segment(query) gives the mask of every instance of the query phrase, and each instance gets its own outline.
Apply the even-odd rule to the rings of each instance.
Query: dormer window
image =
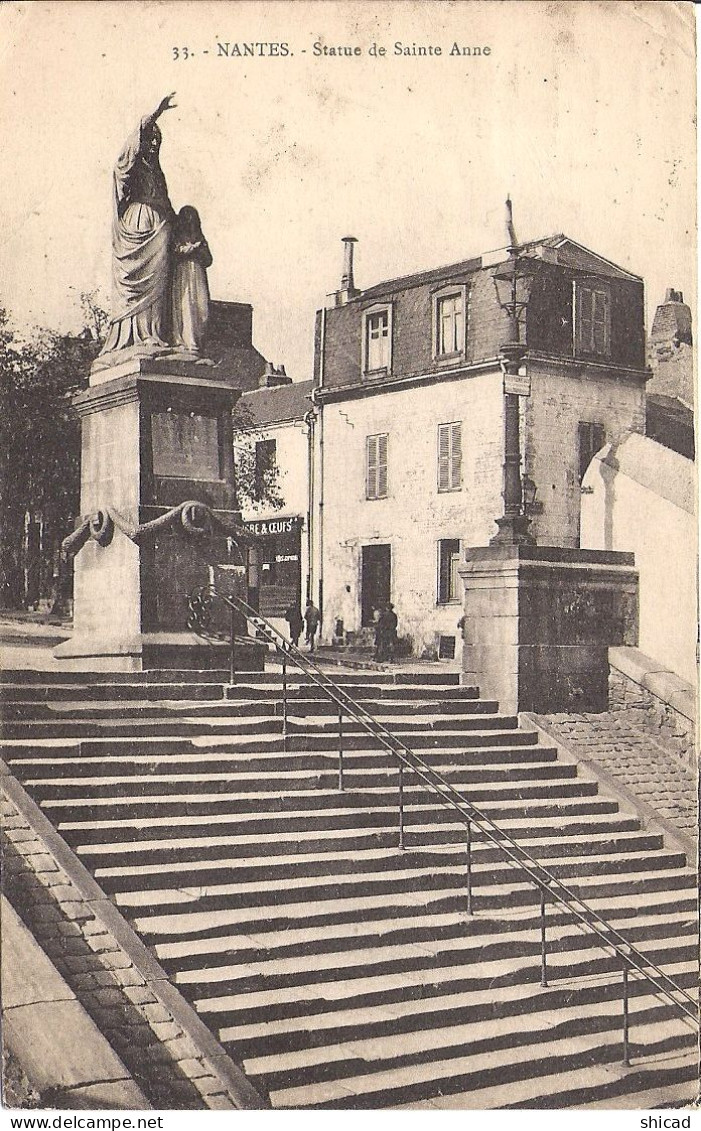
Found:
[[[445,287],[433,294],[433,343],[432,348],[433,356],[436,361],[453,360],[464,357],[466,336],[466,289],[464,285]]]
[[[576,281],[574,285],[574,326],[575,354],[580,355],[592,355],[606,357],[610,355],[611,324],[610,311],[610,291],[604,284],[592,281]]]
[[[385,305],[380,307],[373,307],[365,311],[363,317],[363,373],[368,374],[385,374],[391,371],[392,323],[392,311],[390,306]]]

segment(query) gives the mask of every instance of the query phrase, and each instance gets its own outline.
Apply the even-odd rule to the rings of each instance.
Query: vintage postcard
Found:
[[[583,1112],[645,1128],[691,1127],[698,1093],[697,512],[694,343],[697,302],[695,9],[688,0],[8,0],[0,6],[0,110],[4,189],[0,223],[0,608],[2,744],[2,1117],[10,1127],[168,1128],[219,1112],[383,1111],[393,1118],[554,1118]]]

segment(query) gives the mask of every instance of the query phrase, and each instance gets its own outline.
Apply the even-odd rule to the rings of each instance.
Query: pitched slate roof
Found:
[[[518,245],[520,252],[527,255],[537,253],[538,249],[546,247],[556,254],[558,264],[604,276],[637,280],[641,277],[618,266],[599,254],[592,251],[563,234],[559,233]],[[503,252],[503,260],[507,259],[508,249],[504,248],[452,264],[383,281],[360,292],[357,297],[363,302],[380,298],[394,291],[472,274],[478,271],[485,265],[483,260],[487,260],[490,266],[498,262],[499,251]]]
[[[239,403],[247,417],[250,417],[250,426],[258,427],[275,423],[281,423],[289,421],[301,420],[311,407],[310,395],[315,383],[311,380],[273,387],[265,387],[243,393]]]

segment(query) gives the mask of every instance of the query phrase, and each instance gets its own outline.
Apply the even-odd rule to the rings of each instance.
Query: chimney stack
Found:
[[[670,349],[677,347],[681,344],[692,345],[692,317],[690,307],[683,301],[683,292],[671,287],[666,289],[664,302],[657,307],[650,334],[650,344],[659,353],[659,348]]]
[[[285,385],[292,384],[292,379],[287,376],[284,364],[276,368],[270,361],[266,361],[265,365],[265,369],[259,380],[259,387],[264,388],[273,388]]]
[[[343,272],[341,282],[341,288],[336,294],[336,305],[344,305],[351,299],[357,296],[360,292],[355,288],[354,281],[354,244],[358,242],[356,238],[352,236],[343,237],[344,253],[344,261]]]

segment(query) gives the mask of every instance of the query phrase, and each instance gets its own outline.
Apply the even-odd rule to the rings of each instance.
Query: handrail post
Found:
[[[467,890],[467,915],[473,915],[472,887],[472,847],[471,822],[468,817],[466,825],[466,868]]]
[[[234,684],[236,671],[235,656],[235,640],[236,618],[236,612],[232,605],[230,609],[230,639],[229,662],[229,679],[230,685]]]
[[[398,796],[399,812],[399,847],[402,851],[405,847],[404,838],[404,766],[402,761],[399,761],[399,768]]]
[[[539,885],[540,901],[540,924],[541,946],[541,987],[547,988],[548,984],[547,975],[546,923],[546,890],[544,885]]]
[[[338,790],[342,792],[344,789],[343,738],[343,710],[339,705],[338,712],[338,735],[339,745],[338,784]]]
[[[630,1030],[629,1003],[629,965],[625,956],[622,961],[623,985],[623,1065],[630,1068],[629,1028]]]
[[[287,754],[287,663],[286,654],[283,650],[282,655],[282,705],[283,709],[282,728],[283,752]]]

